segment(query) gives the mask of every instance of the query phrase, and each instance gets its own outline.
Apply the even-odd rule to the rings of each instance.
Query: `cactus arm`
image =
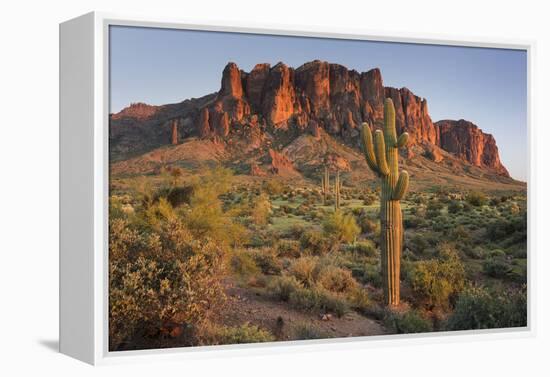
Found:
[[[407,192],[409,184],[409,176],[408,172],[403,170],[400,174],[392,195],[393,200],[401,200]]]
[[[395,110],[393,102],[390,98],[386,98],[384,105],[384,132],[386,145],[389,147],[394,147],[397,145],[397,141],[395,121]]]
[[[383,132],[380,130],[376,130],[374,137],[374,151],[379,172],[381,176],[386,176],[390,173],[389,168],[387,162],[386,155],[385,151],[386,149]]]
[[[376,160],[374,152],[374,147],[373,143],[372,134],[369,126],[367,123],[363,123],[363,125],[361,129],[361,133],[363,144],[364,153],[366,161],[371,170],[377,174],[381,174],[380,173]]]
[[[397,141],[397,148],[401,148],[407,145],[409,135],[406,131],[399,136],[399,137]]]

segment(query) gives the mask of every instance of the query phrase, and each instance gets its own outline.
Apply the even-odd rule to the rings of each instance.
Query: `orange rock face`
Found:
[[[256,65],[249,73],[241,71],[235,63],[228,63],[222,72],[221,87],[218,92],[208,96],[208,100],[195,99],[176,105],[185,107],[185,122],[179,128],[181,138],[194,134],[202,138],[217,137],[221,141],[229,141],[233,134],[248,137],[257,149],[265,140],[283,135],[282,144],[304,133],[309,133],[319,140],[324,132],[352,147],[360,148],[359,128],[363,122],[369,122],[373,128],[380,128],[383,121],[383,104],[386,97],[393,99],[395,108],[398,133],[408,132],[410,148],[402,152],[404,158],[414,158],[414,150],[424,150],[428,156],[434,149],[436,161],[446,158],[437,147],[473,165],[493,169],[504,175],[509,175],[500,161],[495,140],[492,136],[484,133],[472,123],[465,121],[441,121],[434,124],[429,114],[427,100],[419,97],[406,88],[384,87],[381,71],[376,68],[360,73],[341,65],[315,60],[294,69],[281,62],[272,67],[266,63]],[[132,142],[142,134],[147,134],[151,144],[167,140],[168,134],[155,134],[153,124],[182,116],[182,111],[172,105],[156,106],[134,104],[119,113],[111,115],[111,119],[120,123],[120,127],[115,127],[111,135],[115,141],[120,139],[122,133],[140,129],[118,149],[129,150]],[[274,170],[284,170],[292,164],[273,151]],[[191,102],[199,104],[192,110]]]
[[[293,79],[293,70],[282,63],[279,63],[271,69],[264,88],[264,95],[262,104],[263,114],[269,124],[276,125],[285,122],[296,112],[300,110],[296,101],[296,96]]]
[[[287,177],[297,175],[297,173],[292,163],[288,157],[284,154],[276,151],[272,149],[269,149],[269,156],[271,160],[271,172],[278,175]]]
[[[503,175],[509,176],[508,172],[501,162],[499,157],[497,145],[493,136],[482,132],[475,124],[461,119],[457,121],[449,120],[443,120],[435,123],[438,130],[438,143],[441,148],[470,163],[476,166],[494,169]]]

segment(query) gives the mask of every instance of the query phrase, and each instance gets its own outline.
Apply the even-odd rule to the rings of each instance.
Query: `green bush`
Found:
[[[283,267],[282,262],[277,256],[275,252],[270,248],[263,248],[261,249],[252,251],[251,255],[254,260],[256,264],[261,270],[263,274],[270,275],[279,275],[281,272]]]
[[[276,244],[277,255],[280,257],[285,257],[296,258],[300,257],[301,253],[301,245],[299,241],[283,239],[280,239]]]
[[[326,236],[335,239],[340,242],[345,242],[349,243],[354,242],[360,231],[360,227],[356,224],[354,216],[350,215],[344,215],[342,211],[338,210],[326,217],[323,223],[323,230]]]
[[[373,241],[367,239],[367,240],[360,241],[349,247],[348,250],[356,253],[359,255],[367,257],[374,257],[378,256],[379,253]]]
[[[291,276],[281,276],[277,277],[270,281],[268,288],[269,292],[276,298],[282,301],[289,301],[290,295],[303,287],[300,283],[295,277]]]
[[[465,275],[464,267],[459,258],[458,254],[454,248],[447,244],[441,244],[438,248],[439,258],[424,261],[414,262],[411,267],[408,278],[417,297],[426,302],[429,307],[440,307],[447,308],[449,304],[449,299],[461,291],[464,285]]]
[[[432,323],[428,320],[424,319],[417,311],[409,311],[401,313],[390,311],[386,313],[384,320],[384,324],[391,332],[399,334],[414,333],[423,333],[433,331]]]
[[[309,250],[312,254],[317,255],[323,255],[329,252],[332,246],[332,242],[324,236],[321,232],[314,230],[308,230],[303,233],[300,238],[300,244],[302,249]]]
[[[521,327],[527,326],[527,296],[526,285],[519,289],[515,289],[499,292],[480,287],[472,287],[462,292],[458,298],[455,309],[449,318],[446,325],[446,330],[460,330],[479,329]]]
[[[357,288],[357,283],[349,270],[333,266],[328,266],[322,269],[321,269],[318,275],[318,282],[321,286],[327,290],[332,292],[343,293],[347,293],[352,291]]]
[[[259,274],[261,269],[259,269],[251,255],[245,252],[241,251],[234,254],[231,258],[230,262],[233,272],[243,277],[247,277]]]
[[[317,258],[313,257],[303,257],[297,259],[293,261],[290,267],[290,274],[296,278],[300,283],[307,287],[311,287],[315,284],[317,273]]]
[[[507,278],[512,271],[512,267],[505,257],[501,256],[494,256],[487,259],[483,262],[483,272],[487,275],[494,278]]]
[[[305,322],[301,322],[293,326],[293,330],[294,338],[302,340],[315,339],[322,339],[331,337],[327,333],[320,329],[316,326],[310,323]]]
[[[247,323],[236,327],[214,326],[208,330],[208,333],[203,341],[203,344],[215,345],[228,344],[239,344],[254,343],[275,341],[275,337],[268,331],[260,328],[257,326]]]
[[[223,249],[214,242],[195,239],[190,231],[176,218],[164,219],[159,220],[158,228],[154,231],[140,233],[134,238],[127,235],[136,236],[133,232],[117,232],[112,227],[109,236],[110,253],[113,257],[109,261],[109,341],[111,350],[120,349],[124,342],[132,339],[138,330],[146,330],[153,333],[158,332],[168,323],[186,324],[191,333],[207,320],[210,314],[219,308],[225,297],[221,283],[224,254]],[[197,344],[192,334],[188,334],[186,343]],[[127,223],[122,225],[126,230],[131,230],[132,225]],[[141,245],[148,245],[143,250]]]
[[[486,204],[487,204],[488,200],[485,194],[481,192],[475,191],[470,191],[466,196],[466,201],[473,206],[478,207],[482,206]]]

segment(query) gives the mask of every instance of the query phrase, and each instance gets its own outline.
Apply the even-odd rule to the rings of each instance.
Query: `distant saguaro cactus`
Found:
[[[386,98],[384,105],[384,125],[383,130],[376,130],[374,134],[374,144],[371,131],[367,123],[363,123],[362,131],[361,133],[366,161],[371,170],[381,179],[380,217],[381,227],[381,261],[383,288],[385,301],[388,306],[395,306],[400,304],[400,265],[404,232],[403,228],[402,213],[400,201],[404,196],[408,188],[409,182],[409,174],[405,171],[398,172],[398,148],[406,146],[409,137],[406,132],[397,137],[395,123],[395,111],[392,99]]]
[[[327,198],[330,188],[330,183],[329,172],[327,167],[325,164],[324,171],[324,175],[322,176],[321,183],[321,187],[323,195],[323,205],[327,206]]]
[[[177,119],[173,119],[171,122],[171,141],[172,145],[177,145],[178,143],[178,130],[177,125],[178,127],[178,123]]]
[[[341,204],[340,197],[340,189],[341,187],[339,170],[337,170],[335,180],[335,208],[336,210],[340,209],[340,202]]]

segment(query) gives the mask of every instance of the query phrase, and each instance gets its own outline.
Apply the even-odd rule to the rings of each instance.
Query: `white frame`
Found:
[[[532,97],[534,41],[526,41],[451,37],[375,32],[365,30],[303,26],[245,24],[224,22],[205,23],[176,20],[92,12],[60,24],[60,352],[91,364],[103,364],[134,360],[152,360],[188,357],[205,357],[307,351],[376,347],[399,344],[410,344],[491,339],[507,339],[513,337],[531,337],[535,335],[535,271],[532,267],[536,257],[532,249],[535,190],[534,173],[534,128],[532,124],[533,104]],[[388,335],[333,339],[278,342],[248,345],[232,345],[108,352],[108,185],[109,181],[108,150],[109,69],[108,65],[109,29],[110,25],[181,29],[365,40],[526,50],[527,54],[527,71],[528,173],[527,193],[528,199],[528,326],[523,328],[445,332],[409,335]]]

